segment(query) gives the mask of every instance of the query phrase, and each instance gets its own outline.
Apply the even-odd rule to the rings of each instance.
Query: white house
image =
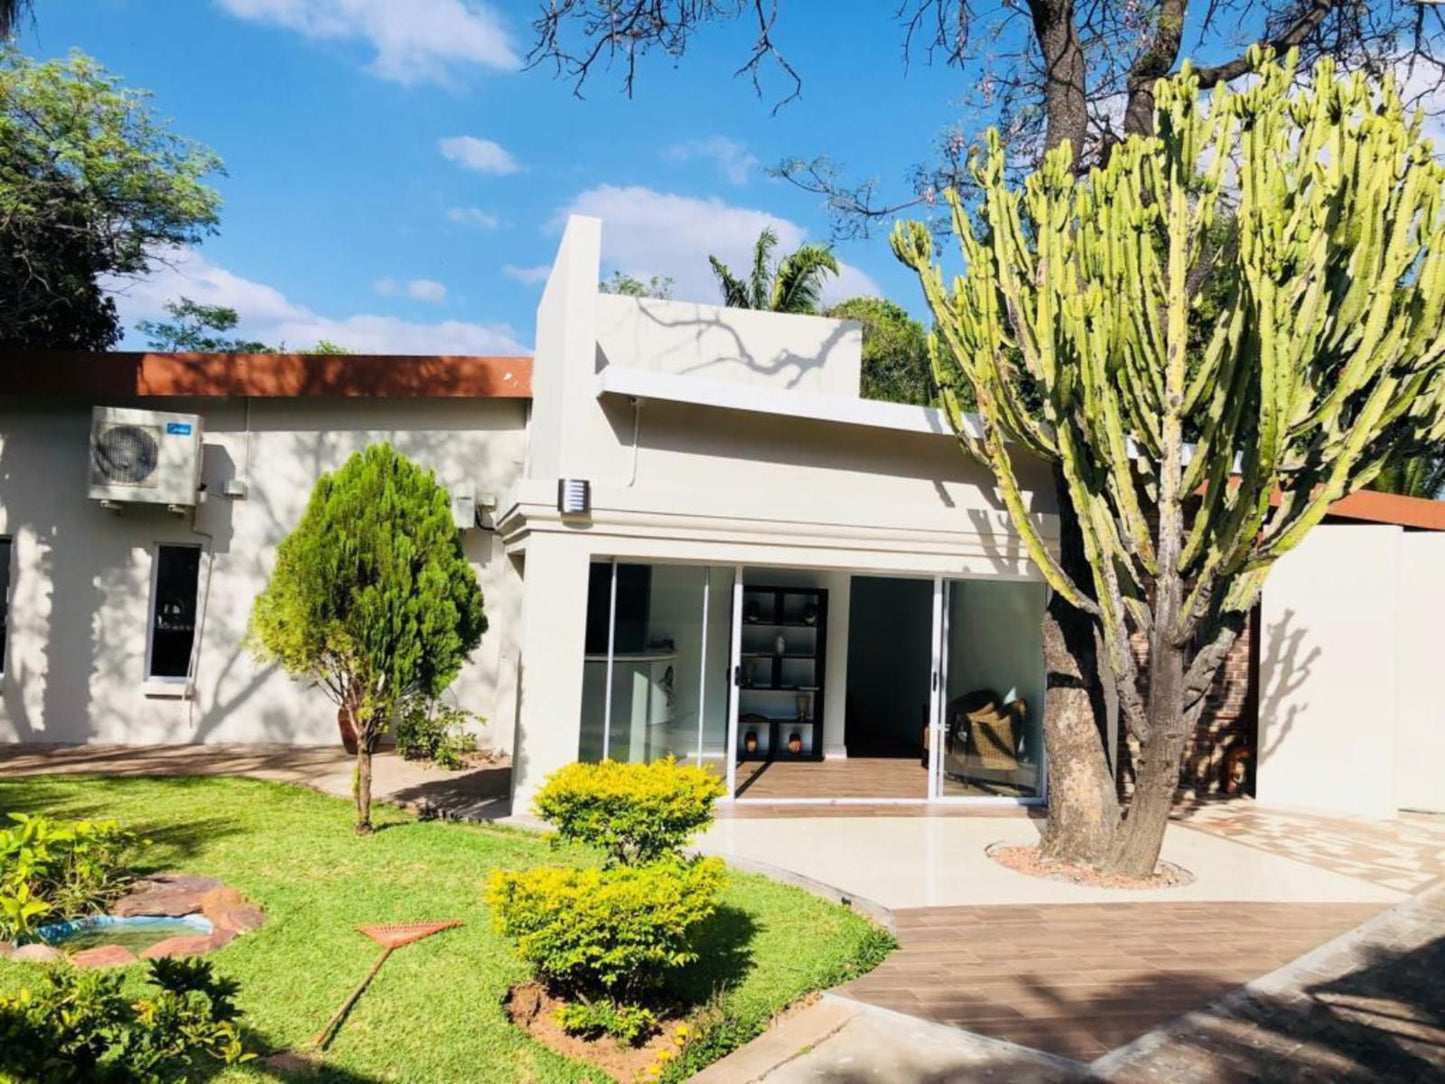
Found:
[[[642,759],[671,754],[716,766],[739,801],[1040,802],[1048,784],[1040,737],[1044,679],[1038,629],[1047,591],[1022,550],[987,474],[964,459],[937,411],[859,399],[860,329],[849,322],[599,294],[600,222],[570,219],[539,309],[534,359],[178,355],[32,356],[6,361],[0,391],[0,566],[8,573],[0,697],[0,742],[334,742],[335,718],[323,696],[254,663],[243,642],[250,605],[318,475],[379,438],[433,469],[455,498],[465,546],[482,579],[491,629],[449,696],[486,718],[486,739],[513,754],[515,795],[524,800],[549,771],[578,758]],[[1431,625],[1445,602],[1445,505],[1366,495],[1348,502],[1279,568],[1192,751],[1187,783],[1198,792],[1222,790],[1235,763],[1251,768],[1260,798],[1371,814],[1445,806],[1445,718],[1428,682]],[[199,436],[200,498],[148,504],[94,489],[94,407],[150,410],[100,423],[151,426],[159,442]],[[1045,536],[1056,530],[1050,474],[1024,458],[1017,467]]]

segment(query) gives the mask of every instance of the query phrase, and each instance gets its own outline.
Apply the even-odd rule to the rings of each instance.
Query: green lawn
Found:
[[[600,1074],[554,1054],[508,1023],[500,1003],[510,984],[527,977],[505,941],[493,932],[481,899],[483,880],[492,868],[517,868],[558,858],[544,842],[526,833],[476,825],[421,822],[388,807],[376,811],[380,831],[368,839],[353,836],[351,804],[298,788],[250,780],[204,779],[35,778],[0,782],[0,812],[41,812],[60,817],[113,817],[152,840],[146,865],[219,877],[265,908],[269,924],[211,957],[220,973],[240,980],[250,1046],[265,1053],[304,1045],[364,974],[380,950],[352,929],[364,923],[460,918],[467,926],[397,950],[353,1012],[326,1057],[327,1071],[304,1079],[333,1081],[482,1082],[603,1080]],[[891,943],[860,916],[794,889],[751,875],[730,872],[720,911],[705,932],[701,959],[686,979],[698,998],[717,987],[744,1035],[797,998],[870,968]],[[24,965],[0,964],[0,991],[11,992],[36,974]],[[270,1074],[251,1069],[226,1072],[220,1080],[274,1079]]]

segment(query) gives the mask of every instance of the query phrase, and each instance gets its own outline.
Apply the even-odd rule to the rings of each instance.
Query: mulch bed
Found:
[[[1175,864],[1163,861],[1159,862],[1153,874],[1146,877],[1133,877],[1117,874],[1104,874],[1090,868],[1068,863],[1047,860],[1041,857],[1036,846],[995,843],[986,848],[987,855],[998,863],[1015,872],[1044,879],[1085,886],[1114,889],[1135,890],[1183,887],[1193,883],[1195,879],[1192,873]]]
[[[569,1034],[554,1020],[555,1012],[566,1002],[551,995],[539,982],[526,982],[513,987],[506,998],[505,1007],[512,1022],[529,1033],[534,1039],[564,1056],[592,1064],[615,1080],[629,1084],[643,1077],[648,1067],[656,1062],[663,1050],[675,1051],[674,1030],[683,1020],[679,1018],[662,1019],[660,1031],[643,1045],[633,1047],[621,1043],[609,1036],[591,1040]]]

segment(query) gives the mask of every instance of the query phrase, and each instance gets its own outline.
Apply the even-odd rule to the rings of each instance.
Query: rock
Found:
[[[207,893],[201,900],[201,912],[209,916],[212,911],[221,911],[246,905],[246,901],[243,895],[236,889],[223,885]]]
[[[138,957],[128,949],[119,945],[102,945],[73,954],[69,959],[71,963],[78,968],[97,969],[124,966],[138,961]]]
[[[207,911],[206,916],[212,923],[216,930],[223,930],[238,934],[252,932],[260,928],[265,922],[265,916],[258,907],[245,904],[216,911]]]
[[[182,874],[164,874],[137,883],[131,891],[111,908],[111,913],[119,917],[146,915],[177,917],[195,913],[201,910],[202,902],[209,893],[223,886],[214,878]]]
[[[64,959],[64,954],[54,947],[41,943],[32,943],[17,948],[12,955],[11,959],[18,962],[43,963],[57,962]]]
[[[13,955],[16,947],[13,943],[6,941],[0,941],[0,960],[7,959]]]
[[[229,943],[236,935],[234,931],[217,929],[210,934],[168,938],[152,945],[141,952],[141,959],[154,959],[164,957],[181,957],[202,955],[215,951]]]

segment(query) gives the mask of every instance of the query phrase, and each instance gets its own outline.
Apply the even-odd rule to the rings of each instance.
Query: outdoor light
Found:
[[[557,505],[559,512],[563,515],[584,515],[590,512],[590,481],[583,479],[559,479]]]

